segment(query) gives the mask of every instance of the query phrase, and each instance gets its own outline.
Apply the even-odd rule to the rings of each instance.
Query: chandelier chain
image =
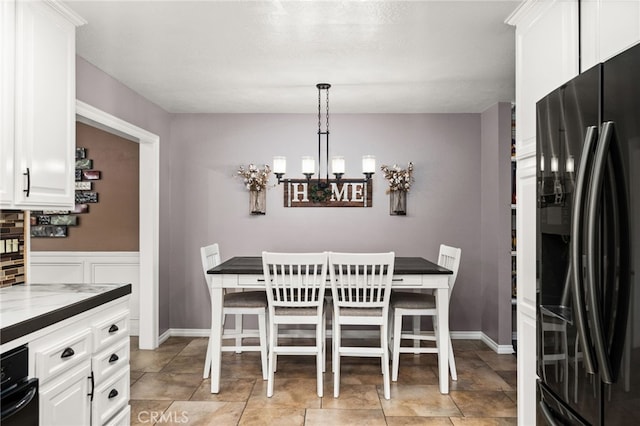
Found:
[[[326,128],[327,134],[329,131],[329,88],[327,88],[326,91]]]

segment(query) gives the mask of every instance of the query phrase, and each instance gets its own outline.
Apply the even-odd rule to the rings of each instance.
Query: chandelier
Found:
[[[329,176],[329,155],[330,151],[329,144],[329,90],[331,85],[327,83],[318,83],[316,86],[318,90],[318,156],[317,183],[318,187],[325,188],[329,185],[330,181]],[[308,156],[302,156],[302,173],[306,178],[307,182],[310,182],[316,172],[316,162],[314,157]],[[331,172],[334,176],[336,181],[340,181],[345,172],[345,159],[341,156],[333,156],[331,159]],[[364,181],[370,180],[375,171],[375,157],[371,155],[366,155],[362,157],[362,172],[365,176]],[[283,180],[283,177],[286,172],[286,157],[282,156],[274,156],[273,161],[273,171],[280,184]],[[326,174],[326,179],[322,179],[323,174],[321,168],[322,163],[323,139],[325,148],[324,165],[324,170]],[[325,92],[325,108],[324,121],[322,115],[322,92]]]

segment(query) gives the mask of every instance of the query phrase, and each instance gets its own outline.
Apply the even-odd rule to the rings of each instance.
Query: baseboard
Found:
[[[461,339],[474,340],[480,340],[488,346],[494,351],[499,354],[514,354],[513,345],[499,345],[493,340],[481,331],[453,331],[451,334],[451,338],[455,340]],[[178,329],[174,328],[168,330],[160,336],[159,341],[160,344],[172,336],[185,337],[206,337],[210,334],[208,329]],[[359,337],[376,337],[376,330],[353,330]],[[342,334],[346,337],[350,337],[348,330]],[[327,336],[331,338],[331,330],[327,329]]]

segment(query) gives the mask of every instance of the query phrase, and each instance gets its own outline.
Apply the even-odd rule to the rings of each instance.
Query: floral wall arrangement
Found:
[[[271,171],[270,166],[265,164],[262,168],[259,168],[253,164],[249,164],[247,167],[241,166],[238,168],[237,175],[242,178],[246,188],[250,191],[250,214],[255,215],[262,215],[266,214],[266,191]]]
[[[414,181],[413,173],[414,167],[410,161],[406,169],[402,168],[396,164],[390,167],[382,164],[381,168],[385,178],[388,182],[389,186],[386,192],[390,194],[390,215],[406,215],[406,193],[410,191],[411,186]]]

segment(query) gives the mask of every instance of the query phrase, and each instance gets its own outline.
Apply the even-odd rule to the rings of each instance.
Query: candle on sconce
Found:
[[[542,153],[540,156],[540,171],[543,172],[545,171],[545,161],[544,156]]]

